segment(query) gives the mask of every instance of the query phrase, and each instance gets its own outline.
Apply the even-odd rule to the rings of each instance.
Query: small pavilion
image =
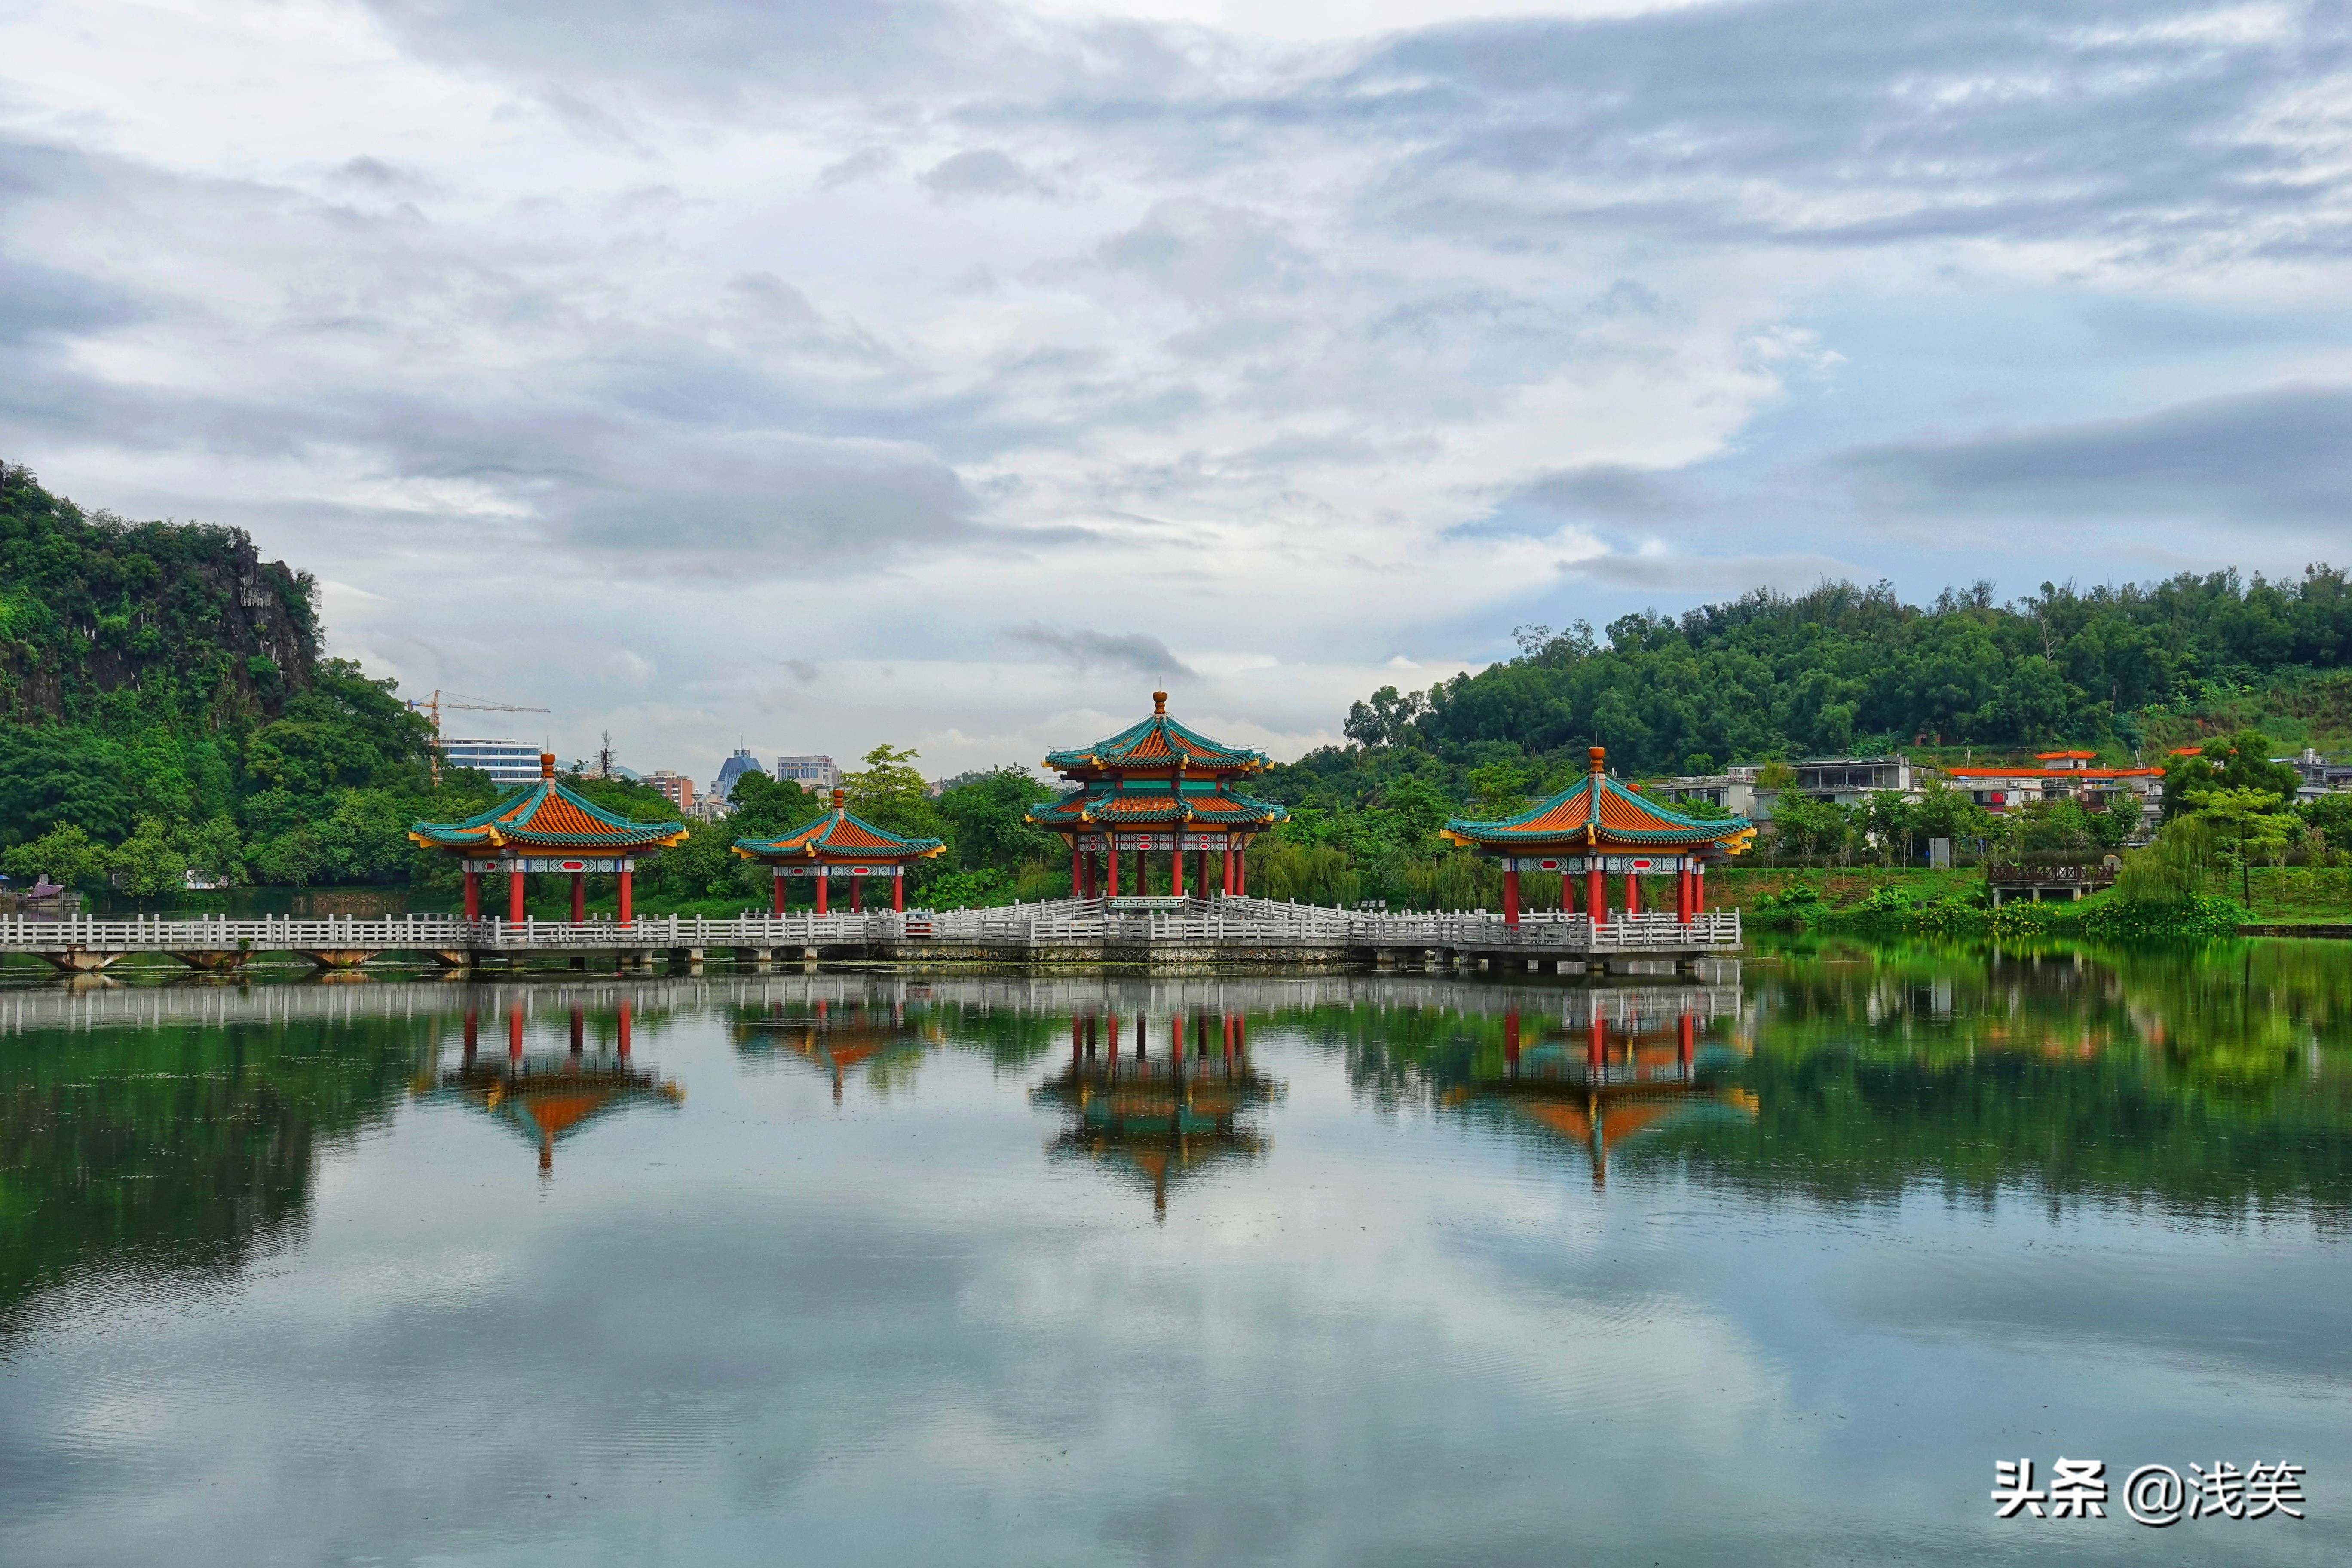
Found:
[[[773,838],[740,838],[733,844],[734,854],[772,868],[772,912],[782,914],[787,879],[815,879],[815,912],[827,913],[829,883],[834,876],[848,877],[852,912],[862,910],[861,886],[866,878],[891,879],[893,910],[904,910],[905,869],[911,862],[944,853],[943,840],[902,836],[867,822],[845,810],[845,790],[835,789],[831,811]]]
[[[485,872],[504,871],[509,875],[509,921],[524,920],[525,877],[530,873],[569,874],[572,879],[572,921],[585,921],[585,876],[593,873],[618,876],[618,919],[625,923],[632,919],[632,878],[636,856],[679,844],[689,833],[680,821],[640,822],[623,817],[586,799],[556,780],[553,753],[541,753],[541,778],[525,785],[487,811],[455,823],[416,823],[407,835],[417,845],[463,858],[466,919],[480,919],[478,879]]]
[[[1186,893],[1184,855],[1195,856],[1193,886],[1207,896],[1210,855],[1222,857],[1221,892],[1231,897],[1246,894],[1246,847],[1255,835],[1286,817],[1286,808],[1241,794],[1234,784],[1272,765],[1263,752],[1213,742],[1167,716],[1167,692],[1154,691],[1152,716],[1108,738],[1087,746],[1049,752],[1043,764],[1078,784],[1078,789],[1030,809],[1033,825],[1066,837],[1071,849],[1071,897],[1120,896],[1120,856],[1134,853],[1134,891],[1144,892],[1147,855],[1167,853],[1171,858],[1170,893],[1180,898]]]
[[[1706,820],[1682,814],[1619,784],[1606,773],[1604,747],[1591,747],[1589,773],[1580,783],[1517,816],[1490,822],[1454,818],[1441,830],[1447,839],[1500,860],[1504,870],[1504,913],[1507,925],[1519,923],[1521,872],[1560,873],[1560,910],[1574,913],[1574,879],[1581,874],[1587,888],[1584,911],[1597,925],[1608,922],[1604,878],[1613,875],[1623,878],[1625,915],[1641,913],[1641,881],[1647,877],[1673,875],[1676,879],[1675,917],[1687,925],[1702,907],[1705,867],[1747,850],[1757,832],[1746,817]]]

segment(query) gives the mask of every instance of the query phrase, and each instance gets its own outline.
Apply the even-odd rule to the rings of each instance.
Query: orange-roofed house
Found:
[[[827,913],[829,883],[835,875],[848,878],[853,913],[862,910],[861,886],[866,878],[886,878],[891,880],[893,910],[904,910],[904,874],[910,864],[945,852],[940,839],[903,836],[864,820],[846,810],[845,790],[835,789],[831,811],[773,838],[740,838],[732,845],[735,855],[768,865],[773,871],[772,911],[782,913],[786,879],[804,878],[815,880],[817,913]]]
[[[1640,882],[1644,877],[1675,876],[1677,920],[1687,925],[1701,904],[1704,866],[1746,851],[1757,831],[1746,817],[1704,819],[1685,815],[1618,783],[1606,773],[1605,748],[1592,746],[1588,774],[1574,786],[1517,816],[1494,821],[1453,818],[1441,831],[1448,839],[1503,861],[1506,924],[1519,921],[1519,874],[1523,871],[1560,872],[1563,911],[1573,906],[1573,878],[1581,873],[1587,880],[1586,911],[1596,926],[1606,923],[1604,877],[1623,877],[1626,914],[1640,913]]]
[[[2153,767],[2098,768],[2096,752],[2064,751],[2036,754],[2032,763],[1991,765],[1956,765],[1946,768],[1953,788],[1966,792],[1974,803],[1998,815],[2045,801],[2074,799],[2092,810],[2126,808],[2147,816],[2160,810],[2164,770]]]

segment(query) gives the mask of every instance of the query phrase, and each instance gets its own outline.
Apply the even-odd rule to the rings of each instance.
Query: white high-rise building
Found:
[[[780,781],[792,781],[814,793],[827,793],[842,785],[842,773],[829,755],[810,755],[781,756],[777,758],[775,777]]]
[[[541,777],[541,747],[510,740],[444,738],[437,741],[445,767],[478,770],[488,774],[495,784],[504,786],[534,782]]]

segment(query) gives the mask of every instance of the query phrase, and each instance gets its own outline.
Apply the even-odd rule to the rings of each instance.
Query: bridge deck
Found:
[[[991,909],[861,914],[746,914],[731,919],[667,916],[577,922],[405,914],[376,919],[88,919],[0,918],[0,952],[32,952],[67,969],[98,969],[128,953],[166,953],[201,968],[229,967],[258,953],[295,953],[328,965],[356,963],[385,952],[431,954],[453,963],[533,954],[643,953],[735,949],[848,956],[1084,960],[1090,949],[1178,959],[1253,952],[1265,956],[1421,952],[1557,959],[1687,957],[1737,952],[1742,941],[1737,911],[1706,912],[1685,923],[1668,912],[1614,917],[1597,924],[1582,915],[1531,914],[1514,926],[1487,912],[1390,914],[1230,897],[1217,900],[1070,900]]]

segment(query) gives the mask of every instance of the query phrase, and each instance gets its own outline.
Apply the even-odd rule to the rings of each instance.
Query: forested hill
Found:
[[[1930,608],[1901,604],[1890,587],[1830,584],[1797,598],[1764,590],[1675,617],[1633,613],[1609,624],[1604,646],[1582,622],[1564,633],[1521,627],[1521,656],[1414,694],[1386,688],[1352,708],[1346,733],[1363,748],[1417,747],[1470,761],[1500,749],[1539,757],[1602,743],[1626,772],[1704,772],[1731,761],[1928,747],[2137,746],[2151,714],[2213,701],[2243,688],[2352,665],[2352,583],[2332,567],[2311,566],[2299,581],[2277,583],[2225,573],[2084,593],[2045,584],[2036,595],[1995,605],[1990,584],[1942,595]]]
[[[278,714],[289,694],[308,687],[316,663],[319,629],[310,575],[260,560],[251,539],[236,529],[159,522],[131,523],[105,513],[90,515],[44,490],[26,469],[0,462],[0,714],[19,722],[101,721],[113,712],[202,715],[219,722]]]
[[[408,848],[398,833],[426,793],[426,723],[350,662],[320,658],[314,580],[278,563],[262,563],[244,532],[221,527],[124,521],[51,495],[23,468],[0,465],[0,852],[66,826],[101,846],[139,845],[133,862],[256,869],[268,879],[303,881],[405,873]],[[72,869],[75,852],[68,848],[46,871]]]

